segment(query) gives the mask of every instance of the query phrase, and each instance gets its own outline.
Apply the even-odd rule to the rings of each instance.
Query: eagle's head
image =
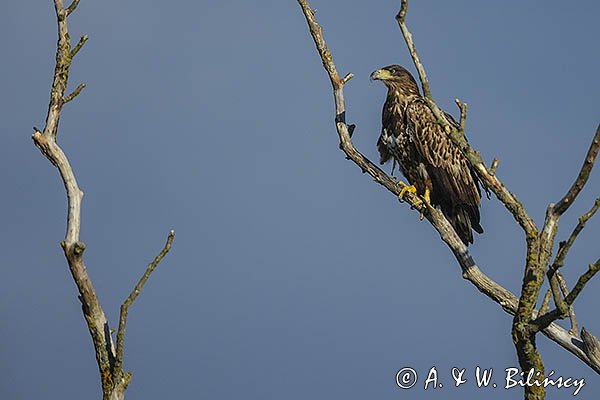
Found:
[[[412,75],[403,67],[399,65],[391,65],[374,71],[370,76],[371,80],[380,80],[390,89],[400,91],[405,95],[418,95],[420,94],[418,86]]]

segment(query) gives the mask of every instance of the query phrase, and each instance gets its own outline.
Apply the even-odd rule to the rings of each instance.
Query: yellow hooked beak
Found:
[[[391,76],[392,76],[390,72],[384,69],[378,69],[371,74],[370,77],[371,80],[383,80],[383,81],[391,78]]]

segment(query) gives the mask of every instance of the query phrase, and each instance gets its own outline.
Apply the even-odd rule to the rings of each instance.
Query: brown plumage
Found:
[[[373,72],[371,79],[380,80],[386,85],[388,91],[382,114],[382,131],[377,143],[381,165],[392,159],[398,164],[400,169],[410,184],[415,186],[418,194],[423,195],[429,190],[432,205],[438,206],[452,225],[463,242],[467,245],[473,242],[472,229],[481,234],[479,206],[481,197],[478,177],[467,161],[464,155],[444,131],[420,94],[416,81],[406,69],[397,65],[392,65]],[[455,120],[446,113],[449,123],[457,124]]]

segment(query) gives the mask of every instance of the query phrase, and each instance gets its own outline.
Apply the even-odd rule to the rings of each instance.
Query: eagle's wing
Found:
[[[482,229],[479,224],[479,217],[480,191],[476,174],[472,171],[464,155],[437,122],[434,115],[422,99],[418,99],[409,104],[406,111],[407,127],[417,149],[427,164],[427,169],[434,185],[434,194],[449,220],[455,219],[457,224],[465,228],[456,230],[461,230],[472,241],[471,227],[481,233]],[[457,123],[452,118],[451,123]]]
[[[442,181],[441,183],[447,183],[451,184],[447,189],[452,191],[456,197],[460,199],[462,203],[478,206],[480,202],[480,196],[479,189],[466,158],[460,150],[452,141],[437,122],[432,112],[422,100],[412,101],[407,108],[407,118],[409,131],[419,152],[432,167]]]
[[[392,158],[392,155],[388,149],[388,147],[386,143],[385,142],[388,135],[387,130],[386,132],[387,127],[382,127],[382,130],[377,142],[377,147],[380,154],[380,164],[384,164]]]
[[[377,142],[377,147],[380,154],[380,164],[384,164],[391,159],[393,159],[393,155],[389,147],[392,141],[395,145],[395,138],[400,132],[401,127],[398,124],[393,111],[394,110],[393,103],[390,103],[389,94],[383,107],[382,114],[382,126],[380,135]]]

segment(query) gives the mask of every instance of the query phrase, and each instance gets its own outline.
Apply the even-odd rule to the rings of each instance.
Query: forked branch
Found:
[[[307,0],[297,0],[306,19],[309,29],[324,67],[332,84],[335,104],[335,123],[340,142],[340,147],[346,156],[377,182],[385,187],[397,197],[403,186],[387,175],[357,150],[351,140],[351,133],[356,126],[346,124],[346,113],[343,90],[346,80],[340,79],[332,56],[323,37],[323,31],[316,21],[315,16]],[[458,237],[442,213],[435,209],[428,207],[426,215],[428,220],[438,232],[455,256],[463,272],[463,277],[476,286],[481,292],[500,305],[508,313],[514,315],[518,309],[519,298],[486,276],[478,267],[466,247]],[[470,156],[470,160],[482,176],[485,184],[490,187],[518,222],[526,233],[526,237],[535,238],[530,245],[532,254],[537,260],[537,255],[534,251],[538,235],[537,227],[518,200],[494,175],[498,163],[496,159],[489,170],[478,155],[456,130],[450,133],[453,138]],[[555,323],[551,323],[542,331],[546,336],[579,358],[600,374],[600,365],[582,349],[583,344],[580,339]],[[424,70],[418,58],[412,37],[405,24],[407,1],[402,0],[402,9],[397,18],[408,44],[421,78],[425,92],[431,94]],[[461,111],[461,132],[466,118],[466,105],[459,104]],[[415,196],[408,196],[408,203],[414,206]],[[544,308],[546,309],[550,298],[548,293]],[[534,309],[533,313],[536,317],[538,312]]]
[[[411,34],[406,25],[406,17],[408,6],[408,0],[401,0],[401,7],[396,18],[420,78],[427,103],[432,111],[451,138],[464,152],[486,186],[492,190],[524,230],[527,248],[525,273],[518,306],[513,323],[513,337],[522,369],[527,370],[534,369],[543,374],[543,363],[535,345],[535,334],[541,326],[546,328],[551,319],[546,319],[542,326],[533,321],[536,315],[535,306],[545,274],[557,230],[558,219],[572,203],[588,179],[600,146],[600,126],[597,131],[576,181],[565,197],[555,206],[548,207],[547,217],[542,232],[538,235],[538,231],[533,221],[515,195],[508,191],[495,176],[497,159],[488,170],[479,156],[468,144],[464,136],[466,109],[459,100],[455,101],[461,110],[461,122],[458,130],[446,121],[431,95],[430,87],[425,70],[420,60]],[[577,327],[571,303],[563,302],[559,290],[559,274],[549,281],[561,316],[570,314],[573,326]],[[542,389],[525,387],[526,397],[537,398],[544,393]],[[589,279],[594,275],[590,269],[590,275],[585,275]],[[594,367],[598,372],[598,364]]]
[[[581,232],[585,226],[588,220],[591,219],[600,207],[600,198],[597,198],[594,203],[591,209],[580,217],[579,218],[578,223],[566,241],[559,244],[559,248],[557,254],[553,263],[549,271],[555,271],[562,267],[568,252]]]
[[[61,244],[73,278],[78,290],[83,312],[94,347],[102,383],[103,399],[122,399],[131,375],[123,373],[121,368],[122,364],[123,336],[119,342],[119,358],[117,355],[107,319],[95,291],[83,260],[83,254],[86,247],[79,239],[81,223],[81,203],[83,194],[78,185],[72,168],[67,157],[57,142],[58,127],[63,104],[73,100],[86,85],[81,83],[71,94],[66,95],[69,73],[72,61],[88,39],[83,35],[75,48],[71,49],[67,21],[67,17],[74,12],[81,0],[74,0],[66,10],[62,0],[54,0],[58,26],[58,38],[55,69],[46,121],[43,131],[35,128],[32,138],[34,143],[46,158],[58,169],[65,187],[68,201],[67,224],[67,232]],[[171,230],[166,247],[151,265],[135,290],[135,296],[130,296],[128,306],[132,303],[150,274],[171,246],[174,234]]]

